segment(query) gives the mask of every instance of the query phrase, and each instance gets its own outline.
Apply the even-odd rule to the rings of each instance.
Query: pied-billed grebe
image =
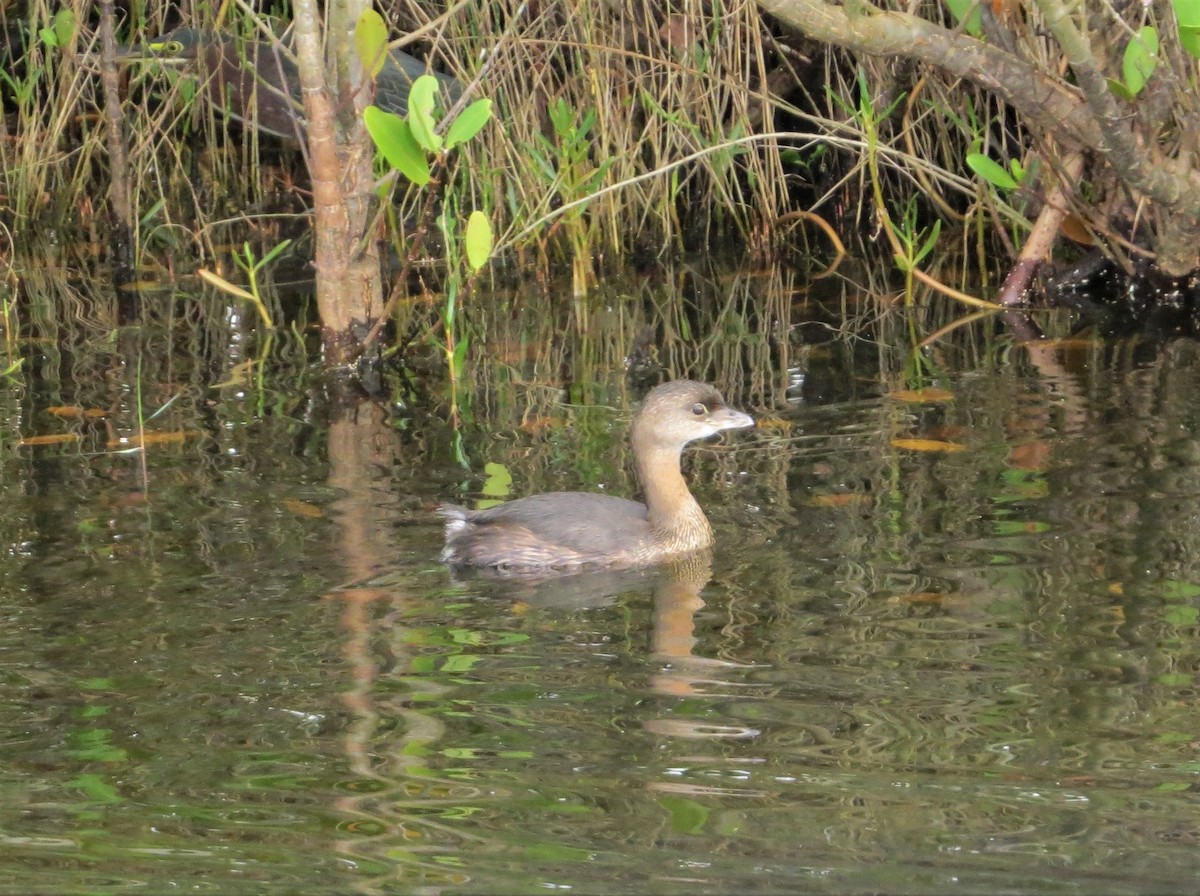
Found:
[[[636,471],[646,504],[601,494],[562,492],[534,495],[476,512],[447,503],[438,510],[446,519],[443,561],[455,565],[487,567],[508,570],[568,570],[588,567],[645,565],[712,546],[713,533],[706,517],[688,489],[680,468],[681,450],[691,441],[710,437],[721,431],[754,426],[753,418],[727,406],[719,392],[710,385],[687,380],[664,383],[650,392],[633,422],[631,439]]]

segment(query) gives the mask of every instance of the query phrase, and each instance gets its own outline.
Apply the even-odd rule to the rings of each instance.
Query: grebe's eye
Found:
[[[706,406],[702,403],[697,402],[692,407],[692,413],[696,416],[704,416],[707,412]]]

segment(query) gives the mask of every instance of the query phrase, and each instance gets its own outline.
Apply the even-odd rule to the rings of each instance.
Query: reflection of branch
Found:
[[[1015,311],[1007,311],[1003,317],[1005,323],[1025,349],[1030,363],[1037,371],[1046,384],[1053,387],[1053,393],[1060,398],[1059,404],[1064,410],[1068,431],[1074,431],[1083,425],[1087,418],[1088,398],[1061,359],[1062,348],[1060,343],[1043,341],[1041,331],[1025,314]]]

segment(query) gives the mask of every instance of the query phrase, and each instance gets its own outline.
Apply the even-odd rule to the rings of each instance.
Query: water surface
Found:
[[[0,859],[4,892],[513,893],[553,890],[592,893],[1094,893],[1195,892],[1200,821],[1196,698],[1200,624],[1200,447],[1200,353],[1191,341],[1146,346],[1083,340],[1014,345],[984,321],[976,337],[989,350],[946,349],[923,380],[880,360],[878,346],[806,341],[785,359],[726,377],[728,398],[758,415],[761,426],[692,452],[687,468],[721,538],[710,565],[557,582],[515,583],[456,577],[439,564],[436,502],[568,487],[633,493],[623,434],[640,389],[617,368],[562,389],[561,366],[514,360],[522,375],[480,378],[456,438],[436,390],[401,414],[383,402],[326,426],[305,385],[196,387],[194,378],[145,377],[147,406],[183,396],[149,428],[183,435],[137,453],[117,453],[133,418],[119,407],[102,423],[68,419],[50,408],[112,404],[113,382],[6,385],[0,584]],[[665,354],[677,375],[735,370]],[[23,446],[22,437],[76,431],[79,441]]]

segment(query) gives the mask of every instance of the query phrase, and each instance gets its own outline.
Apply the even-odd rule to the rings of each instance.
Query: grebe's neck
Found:
[[[710,546],[713,541],[713,533],[706,517],[691,493],[681,471],[681,446],[655,444],[635,427],[632,442],[636,470],[648,511],[648,520],[656,539],[678,551],[693,550]]]

